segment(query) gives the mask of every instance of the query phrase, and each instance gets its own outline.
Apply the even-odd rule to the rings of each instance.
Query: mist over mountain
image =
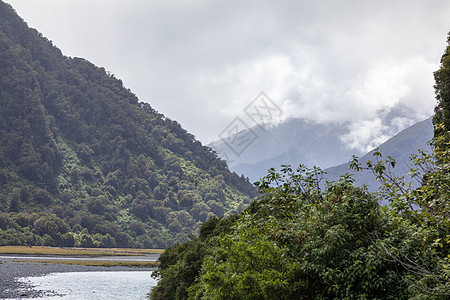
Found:
[[[282,164],[287,164],[298,165],[300,162],[309,165],[315,165],[325,167],[334,166],[347,160],[354,151],[345,147],[339,137],[345,133],[345,127],[334,124],[317,124],[300,119],[290,119],[280,124],[273,126],[256,126],[249,130],[240,133],[240,136],[249,137],[256,134],[256,139],[238,156],[224,139],[212,143],[211,147],[226,157],[230,168],[238,174],[242,174],[249,177],[251,181],[255,181],[266,174],[268,169],[272,167],[276,167]]]
[[[143,103],[112,74],[84,59],[67,57],[38,31],[29,28],[8,4],[0,2],[0,244],[69,246],[136,247],[164,248],[176,242],[184,241],[211,215],[224,216],[241,210],[257,192],[248,181],[229,171],[226,163],[182,128],[179,124],[153,109],[149,103]]]
[[[395,158],[397,165],[390,171],[397,176],[401,176],[410,172],[411,163],[410,156],[415,153],[420,149],[430,153],[432,149],[428,143],[433,137],[433,128],[432,117],[417,123],[400,132],[378,147],[383,156],[381,159],[387,158],[389,156]],[[325,169],[327,173],[324,179],[331,181],[337,181],[341,175],[347,173],[354,174],[355,184],[359,186],[363,185],[367,185],[370,191],[376,191],[380,185],[371,171],[363,171],[358,172],[351,170],[348,162],[340,165]],[[369,160],[375,161],[376,160],[373,156],[374,150],[373,150],[358,159],[364,165]]]
[[[348,122],[344,123],[327,123],[321,124],[309,120],[292,118],[276,125],[256,126],[238,133],[233,137],[216,141],[210,144],[229,165],[230,169],[249,178],[252,183],[266,175],[269,168],[278,167],[283,164],[295,166],[303,164],[309,167],[317,166],[323,169],[330,168],[348,162],[353,155],[361,157],[407,127],[419,121],[416,117],[410,114],[410,110],[400,105],[385,110],[379,111],[371,126],[363,126],[358,132],[357,124]],[[237,138],[244,140],[253,140],[244,151],[238,152],[233,149],[233,144],[228,141]],[[372,127],[374,131],[367,131],[368,127]]]

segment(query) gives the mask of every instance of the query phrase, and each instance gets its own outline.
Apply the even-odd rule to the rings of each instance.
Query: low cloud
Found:
[[[395,134],[417,122],[417,120],[403,117],[396,117],[392,119],[380,117],[373,118],[369,120],[363,120],[351,123],[348,127],[349,132],[341,137],[341,140],[346,144],[348,148],[356,150],[361,153],[366,153],[379,146]]]
[[[138,97],[169,117],[176,120],[205,143],[216,140],[219,134],[235,117],[243,115],[243,109],[263,90],[283,111],[283,118],[300,117],[322,122],[352,122],[350,133],[343,138],[351,148],[366,149],[375,141],[383,141],[399,128],[432,115],[435,103],[433,88],[433,71],[437,70],[450,24],[450,2],[445,0],[396,2],[388,1],[195,1],[97,1],[7,0],[27,22],[52,40],[67,55],[84,57],[116,74]],[[391,111],[406,106],[409,115],[401,116],[392,131],[379,115],[381,111]]]

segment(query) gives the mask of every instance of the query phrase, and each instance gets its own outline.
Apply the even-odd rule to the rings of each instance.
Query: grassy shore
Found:
[[[98,266],[107,267],[118,266],[148,268],[156,268],[159,264],[158,262],[150,261],[103,261],[97,260],[99,261],[91,260],[63,260],[65,261],[57,260],[38,260],[40,261],[32,260],[34,261],[26,260],[15,260],[15,262],[37,263],[44,264],[58,264],[71,265],[94,266]]]
[[[59,255],[82,256],[96,257],[101,256],[136,256],[148,254],[160,254],[165,251],[161,249],[142,249],[120,248],[61,248],[41,246],[34,246],[30,247],[24,246],[0,246],[0,254],[17,254],[40,255]]]

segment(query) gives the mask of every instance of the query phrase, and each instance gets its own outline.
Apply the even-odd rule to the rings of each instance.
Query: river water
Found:
[[[19,280],[29,283],[34,286],[36,290],[48,291],[49,296],[36,299],[90,299],[94,300],[106,299],[110,300],[119,299],[146,299],[152,287],[156,285],[157,281],[151,278],[151,271],[121,271],[117,272],[111,271],[105,272],[81,272],[53,273],[43,276],[22,278]]]

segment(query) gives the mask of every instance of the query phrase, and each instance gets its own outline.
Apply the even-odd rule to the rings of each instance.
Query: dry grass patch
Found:
[[[24,246],[2,246],[0,249],[0,254],[17,254],[40,255],[55,255],[88,256],[92,257],[103,256],[136,256],[148,254],[160,254],[165,251],[161,249],[139,249],[117,248],[63,248],[40,246],[34,246],[30,247]]]
[[[115,266],[138,267],[142,268],[145,267],[152,268],[156,268],[159,264],[158,262],[150,261],[141,261],[143,262],[135,261],[113,261],[79,260],[35,260],[31,261],[27,260],[15,260],[15,262],[37,263],[50,264],[60,264],[73,265],[96,266],[110,267]]]

